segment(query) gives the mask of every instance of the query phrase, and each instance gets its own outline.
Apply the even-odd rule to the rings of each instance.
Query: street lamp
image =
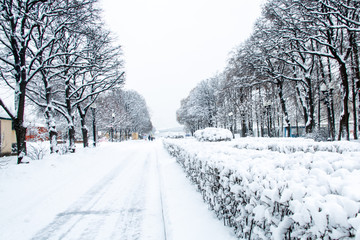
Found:
[[[112,117],[111,132],[111,142],[115,141],[114,140],[114,129],[115,115],[114,110],[112,110]]]
[[[92,119],[93,121],[92,123],[93,127],[92,125],[93,129],[93,146],[96,147],[97,136],[96,125],[96,107],[97,107],[95,103],[94,103],[90,105],[90,107],[92,111],[93,119]]]
[[[328,85],[323,82],[320,87],[320,91],[322,92],[323,98],[320,100],[323,100],[325,105],[326,105],[328,122],[328,130],[331,140],[334,140],[335,136],[334,121],[334,117],[333,100],[333,93],[334,87],[333,82],[330,82]]]
[[[270,111],[271,107],[271,103],[269,101],[265,101],[264,104],[264,106],[266,110],[267,124],[268,136],[271,137],[271,125],[272,121]]]
[[[333,92],[335,88],[335,82],[333,81],[331,82],[329,82],[329,96],[330,106],[331,124],[331,128],[332,140],[336,139],[335,138],[335,116],[334,109],[333,96]]]

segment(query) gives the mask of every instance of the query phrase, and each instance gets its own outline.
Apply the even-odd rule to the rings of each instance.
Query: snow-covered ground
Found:
[[[166,152],[161,141],[131,141],[120,143],[103,143],[97,148],[78,148],[75,154],[45,156],[42,160],[31,160],[30,164],[16,165],[15,157],[0,157],[0,239],[157,239],[236,239],[236,233],[239,238],[283,239],[286,235],[297,238],[360,239],[360,146],[360,142],[329,142],[319,143],[306,139],[244,138],[229,142],[199,142],[192,138],[178,140],[168,139],[163,141],[169,151],[178,156],[179,164]],[[223,226],[224,222],[234,228]],[[199,185],[192,185],[189,180]]]
[[[122,143],[102,143],[99,147],[86,149],[78,148],[76,154],[46,156],[43,160],[33,160],[30,164],[16,165],[14,157],[0,159],[0,239],[12,240],[35,239],[167,239],[236,239],[230,228],[224,226],[207,207],[202,201],[201,196],[185,176],[180,166],[168,154],[164,149],[161,142],[131,141]]]

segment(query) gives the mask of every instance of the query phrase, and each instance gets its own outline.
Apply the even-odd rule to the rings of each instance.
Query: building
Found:
[[[31,123],[27,126],[26,137],[26,141],[29,142],[44,141],[48,141],[49,139],[48,135],[48,131],[47,127],[40,124],[37,124]]]
[[[16,135],[15,131],[13,127],[13,121],[5,113],[1,112],[0,113],[0,156],[7,155],[9,155],[15,152],[16,146]]]
[[[138,140],[139,138],[139,134],[137,132],[133,132],[132,135],[132,140]]]

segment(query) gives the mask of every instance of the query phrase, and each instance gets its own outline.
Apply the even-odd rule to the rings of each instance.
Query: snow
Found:
[[[99,147],[83,149],[79,146],[76,153],[63,155],[47,155],[41,160],[30,160],[29,164],[16,165],[16,157],[10,157],[0,158],[0,239],[14,240],[29,239],[155,239],[178,239],[237,239],[231,228],[225,227],[205,205],[195,187],[189,182],[181,168],[176,162],[164,149],[160,141],[129,141],[121,143],[101,143]]]
[[[198,130],[194,133],[195,138],[199,141],[217,142],[220,141],[231,141],[232,137],[232,133],[229,130],[220,128],[213,128],[209,127],[204,129]]]
[[[198,239],[225,239],[248,238],[251,234],[251,239],[283,239],[285,235],[294,238],[320,238],[324,236],[333,239],[351,238],[360,239],[360,146],[359,142],[317,142],[307,139],[247,138],[236,139],[230,142],[200,142],[192,138],[180,139],[166,139],[162,141],[131,141],[120,143],[103,142],[96,148],[79,148],[75,154],[51,155],[45,150],[42,160],[29,159],[29,164],[16,165],[16,157],[0,157],[0,239],[166,239]],[[45,144],[32,144],[36,148],[43,149]],[[178,158],[170,157],[166,150]]]
[[[174,140],[170,139],[164,140],[164,145],[172,155],[177,157],[178,161],[193,182],[197,184],[209,205],[216,213],[220,219],[230,219],[237,227],[236,232],[239,237],[244,238],[250,235],[255,238],[264,238],[283,239],[286,234],[296,238],[320,238],[325,235],[333,239],[345,238],[359,235],[360,195],[358,189],[360,189],[360,142],[317,142],[307,139],[243,138],[228,142],[199,142],[194,139]],[[238,211],[231,213],[225,211],[230,206],[237,206]]]
[[[0,118],[10,119],[8,118],[10,118],[8,114],[2,109],[4,108],[0,108]]]
[[[165,137],[168,138],[173,138],[175,139],[180,138],[184,138],[185,136],[186,135],[182,132],[170,132],[166,134]]]
[[[168,239],[180,240],[187,239],[236,239],[230,228],[225,228],[208,209],[205,203],[204,204],[200,194],[195,190],[195,186],[185,183],[189,182],[180,166],[176,162],[174,158],[169,158],[167,153],[163,150],[159,152],[159,157],[162,161],[161,167],[162,169],[162,182],[165,190],[164,193],[165,213],[165,217],[169,232],[170,233]],[[180,228],[176,226],[183,226]]]

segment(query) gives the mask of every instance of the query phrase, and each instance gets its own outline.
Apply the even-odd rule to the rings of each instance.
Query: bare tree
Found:
[[[357,101],[360,83],[358,43],[360,28],[359,16],[360,6],[357,1],[345,1],[323,0],[319,1],[289,0],[272,0],[267,2],[264,8],[263,17],[256,23],[253,35],[234,52],[224,72],[226,77],[216,114],[224,121],[224,105],[229,104],[235,108],[241,121],[242,129],[250,128],[255,114],[257,126],[263,136],[263,127],[267,121],[268,130],[277,124],[279,129],[284,118],[289,137],[291,125],[290,116],[294,118],[296,126],[298,126],[299,110],[302,109],[306,132],[315,137],[317,133],[321,131],[321,101],[326,105],[330,139],[334,139],[335,123],[335,116],[339,116],[339,126],[338,139],[344,137],[349,140],[349,105],[352,101],[354,125],[354,138],[357,139]],[[203,106],[196,105],[191,96],[196,95],[192,91],[187,98],[182,101],[181,107],[178,111],[179,122],[196,130],[196,125],[201,126],[201,119],[198,115],[207,108]],[[272,106],[267,110],[263,103],[272,101]],[[330,86],[340,84],[340,91]],[[245,116],[240,112],[245,109]],[[337,70],[331,66],[338,66]],[[342,106],[336,105],[338,101]],[[275,135],[279,135],[278,129]],[[350,87],[352,91],[350,97]]]
[[[53,38],[49,38],[39,46],[33,43],[33,34],[40,25],[49,18],[51,18],[56,10],[52,9],[57,3],[38,0],[14,1],[16,0],[1,0],[0,25],[0,40],[1,44],[0,65],[0,76],[3,81],[14,90],[15,98],[15,112],[11,112],[11,107],[5,105],[4,101],[0,97],[0,104],[14,122],[14,128],[16,132],[18,160],[19,165],[26,153],[26,146],[25,142],[26,128],[24,125],[25,105],[28,84],[34,79],[41,70],[41,66],[37,65],[37,60],[42,51],[54,41]]]
[[[151,122],[151,117],[144,98],[140,94],[135,91],[127,91],[119,89],[115,89],[100,95],[96,102],[100,127],[103,130],[109,132],[110,138],[113,139],[114,133],[119,131],[120,135],[120,141],[122,138],[127,139],[131,132],[136,132],[140,134],[145,134],[149,133],[153,130],[153,126]]]
[[[120,58],[122,54],[120,47],[112,47],[113,42],[110,36],[110,32],[104,30],[99,26],[88,30],[87,39],[86,61],[88,66],[87,71],[83,73],[81,87],[76,90],[78,96],[83,96],[75,101],[80,116],[84,147],[88,147],[88,130],[86,124],[86,116],[91,106],[96,100],[101,93],[120,86],[124,83],[125,76],[123,70],[122,72],[123,63]]]

